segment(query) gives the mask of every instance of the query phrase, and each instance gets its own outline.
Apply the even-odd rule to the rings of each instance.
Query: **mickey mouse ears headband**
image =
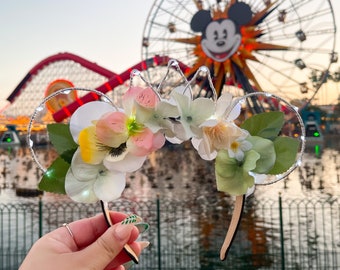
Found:
[[[156,89],[144,78],[142,72],[134,69],[131,73],[130,87],[122,97],[122,107],[116,106],[109,96],[97,91],[83,88],[69,88],[60,90],[45,98],[34,111],[29,123],[27,140],[33,159],[44,173],[39,187],[46,191],[66,194],[72,199],[79,202],[102,202],[104,215],[107,211],[107,202],[120,197],[125,187],[126,173],[138,170],[143,164],[149,154],[162,148],[166,140],[178,144],[189,140],[202,158],[206,160],[215,160],[216,190],[236,196],[233,218],[219,256],[224,260],[237,230],[237,225],[240,221],[244,202],[246,195],[252,193],[256,184],[270,184],[281,180],[291,173],[301,163],[305,142],[305,134],[303,122],[298,113],[298,109],[280,97],[269,93],[257,92],[234,98],[228,92],[217,97],[209,71],[206,67],[201,67],[189,82],[180,70],[176,61],[170,60],[167,72]],[[49,136],[59,155],[57,159],[47,168],[41,164],[34,150],[34,144],[31,138],[32,127],[39,113],[45,110],[46,102],[58,95],[67,95],[71,91],[91,91],[100,96],[102,100],[84,104],[72,115],[69,124],[54,124],[48,125]],[[205,75],[213,92],[212,98],[193,96],[192,85],[196,82],[197,76]],[[165,97],[159,92],[167,78],[169,70],[174,68],[180,74],[184,82],[177,86]],[[256,114],[250,114],[243,112],[250,100],[255,98],[262,99],[264,105],[263,112]],[[137,76],[147,85],[142,87],[132,85]],[[298,133],[292,133],[291,124],[300,129]]]

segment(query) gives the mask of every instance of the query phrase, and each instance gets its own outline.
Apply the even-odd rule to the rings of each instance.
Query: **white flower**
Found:
[[[162,101],[157,102],[154,108],[148,108],[140,105],[136,102],[136,120],[141,123],[142,123],[147,127],[154,133],[161,131],[167,136],[171,136],[171,137],[175,136],[174,131],[173,133],[174,127],[174,123],[169,119],[176,119],[179,115],[178,108],[165,100],[160,100]]]
[[[213,115],[215,110],[215,106],[214,102],[210,99],[206,98],[197,98],[192,100],[191,94],[187,94],[184,87],[179,87],[172,91],[170,96],[177,105],[179,112],[180,117],[178,121],[182,124],[180,125],[175,125],[174,130],[176,135],[179,139],[184,141],[189,139],[195,136],[200,136],[201,132],[200,125]]]
[[[248,151],[252,148],[252,144],[248,141],[246,140],[246,136],[241,136],[231,143],[228,149],[228,153],[230,157],[234,158],[239,161],[242,161],[244,158],[244,153]]]
[[[229,148],[233,141],[237,140],[238,138],[246,136],[247,132],[241,129],[232,122],[239,116],[240,112],[240,105],[233,106],[232,101],[232,94],[226,93],[219,98],[216,103],[216,110],[214,115],[200,125],[200,127],[202,130],[201,136],[196,136],[191,139],[193,145],[197,150],[199,154],[203,159],[207,160],[211,160],[215,158],[218,150]]]
[[[125,187],[126,181],[126,175],[124,172],[114,171],[110,171],[101,164],[94,165],[83,162],[78,148],[73,157],[71,166],[68,171],[65,178],[65,189],[68,196],[74,201],[90,203],[100,200],[105,201],[111,201],[120,197]]]
[[[78,141],[79,133],[85,128],[92,125],[94,120],[98,120],[101,116],[107,113],[117,111],[115,107],[112,104],[100,101],[92,101],[94,102],[89,102],[80,107],[73,113],[69,123],[70,127],[70,131],[72,135],[75,142],[78,143]]]

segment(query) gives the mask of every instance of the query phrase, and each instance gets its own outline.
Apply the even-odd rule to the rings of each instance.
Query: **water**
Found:
[[[129,174],[127,180],[127,187],[123,195],[128,198],[147,197],[155,198],[155,194],[179,199],[188,198],[194,199],[202,196],[210,196],[217,193],[215,184],[214,163],[202,160],[190,145],[168,146],[151,155],[139,171]],[[307,145],[303,160],[302,165],[297,169],[286,179],[270,185],[262,186],[257,186],[255,194],[256,198],[276,198],[280,192],[287,198],[294,198],[340,196],[340,171],[339,158],[340,143],[337,137],[329,137],[321,144],[312,143]],[[42,173],[33,162],[28,147],[16,147],[11,149],[0,148],[0,203],[28,200],[15,195],[15,188],[35,189]],[[41,164],[46,167],[56,158],[56,154],[52,146],[48,145],[34,149]],[[55,197],[51,194],[45,194],[44,199],[53,201]],[[57,195],[57,200],[67,199]]]
[[[166,147],[150,156],[142,168],[138,172],[127,175],[127,186],[122,196],[139,204],[145,199],[158,197],[167,199],[163,204],[162,218],[171,221],[172,228],[163,223],[161,229],[165,245],[164,250],[171,254],[174,243],[182,243],[194,253],[192,261],[201,266],[207,265],[207,269],[223,269],[224,264],[213,258],[213,268],[211,258],[217,254],[226,229],[226,221],[230,219],[234,199],[216,191],[214,172],[214,163],[202,160],[189,145]],[[340,172],[339,159],[340,143],[337,137],[329,137],[321,144],[308,144],[301,167],[296,170],[285,180],[266,186],[257,186],[255,194],[247,200],[243,219],[237,235],[236,242],[231,251],[231,260],[246,250],[251,250],[253,258],[247,258],[255,265],[262,265],[262,269],[272,269],[277,263],[262,255],[268,253],[278,253],[280,249],[280,217],[277,208],[277,200],[280,192],[283,202],[283,207],[287,209],[293,208],[305,199],[311,200],[321,198],[330,203],[340,197],[340,187],[339,178]],[[295,252],[303,251],[308,259],[298,262],[299,266],[316,265],[315,260],[320,259],[320,255],[316,256],[315,251],[328,253],[330,243],[334,243],[333,251],[340,252],[340,242],[338,228],[339,210],[329,208],[317,204],[301,205],[302,216],[293,211],[284,212],[283,228],[288,248],[286,255],[288,263],[297,259]],[[16,196],[15,188],[35,189],[41,174],[33,162],[28,148],[23,147],[8,149],[0,149],[0,204],[38,202],[36,197],[29,198]],[[56,156],[53,147],[46,145],[35,149],[40,162],[47,167]],[[70,201],[66,196],[44,193],[43,202],[57,202]],[[63,217],[58,219],[59,208],[53,212],[50,208],[48,216],[52,215],[55,220],[46,222],[58,223]],[[185,201],[183,208],[172,204],[172,200],[177,201]],[[4,229],[10,232],[11,228],[4,225]],[[199,210],[193,210],[195,205],[199,205]],[[173,207],[178,207],[180,217]],[[191,260],[186,255],[182,260]],[[31,237],[31,233],[27,231],[27,237]],[[261,203],[253,204],[254,199]],[[37,230],[38,223],[32,230]],[[49,224],[43,224],[47,228]],[[177,228],[174,234],[173,228]],[[200,246],[195,245],[199,242]]]

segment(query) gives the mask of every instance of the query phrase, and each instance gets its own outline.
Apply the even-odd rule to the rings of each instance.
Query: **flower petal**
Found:
[[[98,139],[102,144],[115,148],[119,147],[122,143],[126,142],[128,137],[127,120],[127,116],[122,112],[112,112],[114,113],[109,113],[100,118],[96,124],[96,135]]]
[[[159,132],[154,134],[153,135],[153,142],[152,149],[150,149],[151,151],[155,151],[163,147],[165,143],[165,138],[163,134]]]
[[[204,98],[197,98],[192,102],[191,107],[191,115],[193,119],[193,124],[197,126],[198,126],[213,115],[214,114],[215,106],[214,102],[210,99]]]
[[[202,127],[213,127],[215,126],[220,122],[216,119],[208,119],[208,120],[204,122],[199,126]]]
[[[70,121],[70,131],[72,135],[75,142],[78,142],[78,137],[80,132],[85,128],[91,125],[92,125],[92,121],[95,120],[99,119],[102,115],[108,112],[111,112],[117,110],[110,103],[99,101],[94,101],[85,104],[78,108],[72,115]]]
[[[95,132],[95,126],[89,126],[89,127],[82,130],[79,134],[79,146],[81,155],[83,162],[89,163],[92,164],[100,164],[108,151],[104,148],[100,148],[99,145],[100,145],[97,140]]]
[[[197,151],[201,158],[205,160],[211,160],[215,159],[217,155],[217,151],[216,151],[213,149],[211,149],[211,145],[209,144],[209,140],[196,138],[197,137],[193,137],[191,140],[192,144]]]
[[[103,162],[105,167],[109,170],[111,171],[128,172],[133,172],[139,169],[143,164],[146,159],[146,156],[135,156],[128,152],[126,152],[124,158],[122,159],[117,159],[117,157],[112,157],[114,156],[107,155]]]
[[[153,134],[148,128],[145,128],[142,132],[130,137],[128,141],[127,140],[127,145],[128,151],[137,156],[145,156],[156,150],[157,150],[163,146],[165,142],[165,137],[160,133]]]
[[[153,141],[153,133],[148,129],[144,129],[143,132],[137,134],[133,136],[131,136],[127,142],[127,147],[130,152],[134,155],[140,156],[144,156],[149,154],[152,147]]]
[[[157,115],[154,108],[148,108],[144,107],[137,103],[135,104],[136,110],[136,120],[138,123],[142,123],[145,124],[149,122],[152,122],[153,120],[152,118],[156,117]]]
[[[166,136],[166,140],[171,143],[174,144],[180,144],[184,141],[176,137],[170,137]]]
[[[171,96],[175,101],[175,105],[176,103],[180,112],[182,115],[184,110],[188,110],[190,107],[190,105],[191,99],[186,95],[181,94],[177,92],[172,91]],[[170,99],[170,104],[173,104]]]
[[[101,200],[106,202],[114,200],[119,198],[124,190],[126,183],[126,174],[121,172],[110,171],[106,170],[107,171],[102,171],[99,175],[98,179],[95,181],[94,186],[94,191],[97,197]]]
[[[238,118],[241,112],[241,104],[237,103],[239,104],[237,104],[232,108],[230,112],[227,113],[226,117],[226,121],[230,122],[233,121]]]
[[[74,154],[72,160],[71,166],[70,168],[74,177],[79,181],[86,182],[86,181],[90,181],[96,178],[99,170],[104,168],[105,167],[101,164],[97,165],[89,164],[84,162],[81,156],[80,149],[78,148],[76,152]]]
[[[137,86],[130,86],[128,90],[125,93],[123,97],[123,101],[128,101],[133,100],[142,92],[144,88]]]
[[[149,87],[143,89],[136,97],[135,99],[137,103],[145,107],[150,108],[154,108],[159,101],[159,99],[155,92]]]
[[[130,87],[125,93],[122,99],[123,106],[124,110],[128,115],[132,112],[132,108],[134,107],[135,99],[135,97],[144,89],[141,87]]]
[[[82,181],[79,181],[70,168],[65,178],[65,190],[67,195],[73,200],[77,202],[86,203],[92,203],[98,201],[98,199],[96,195],[93,190],[93,186],[95,179],[86,182]]]
[[[256,164],[256,168],[252,171],[259,174],[264,174],[268,173],[273,166],[274,166],[276,158],[276,155],[274,145],[272,141],[267,139],[262,138],[257,136],[250,136],[246,139],[252,144],[252,150],[254,150],[260,155],[260,159],[259,159]]]
[[[175,93],[179,93],[178,94],[187,96],[190,99],[192,99],[192,93],[191,89],[192,90],[190,86],[185,84],[181,84],[183,85],[180,85],[174,88],[171,92],[171,94]]]
[[[268,175],[266,174],[259,174],[251,172],[248,173],[253,176],[255,181],[255,184],[263,184],[266,180],[268,177]]]
[[[216,103],[216,115],[219,116],[223,116],[226,111],[231,104],[233,96],[229,93],[223,93],[218,99]]]
[[[246,194],[248,189],[254,185],[254,177],[248,173],[252,170],[256,167],[256,163],[260,156],[258,153],[252,150],[246,153],[245,161],[241,163],[228,155],[228,151],[222,150],[218,152],[215,164],[215,172],[216,176],[217,188],[219,191],[226,192],[232,195],[239,195]]]
[[[159,114],[160,115],[164,117],[171,118],[177,118],[179,115],[178,107],[176,106],[175,106],[167,101],[162,101],[158,103],[156,107]]]

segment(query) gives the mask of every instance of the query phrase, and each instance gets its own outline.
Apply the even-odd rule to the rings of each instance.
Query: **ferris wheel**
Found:
[[[331,1],[309,0],[245,0],[241,1],[233,0],[155,0],[145,23],[142,46],[142,58],[147,59],[155,55],[165,56],[176,59],[189,67],[184,72],[189,78],[202,65],[208,66],[213,76],[215,87],[219,95],[224,91],[231,91],[235,96],[255,91],[264,91],[276,94],[289,100],[300,98],[311,100],[326,80],[330,66],[338,60],[338,54],[334,51],[335,45],[336,26]],[[150,81],[156,83],[160,76],[150,76]]]

